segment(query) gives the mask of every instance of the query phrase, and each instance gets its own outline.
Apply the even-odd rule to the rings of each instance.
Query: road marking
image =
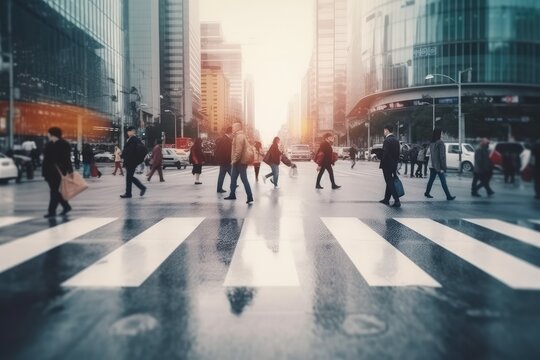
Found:
[[[8,226],[22,222],[32,219],[31,217],[21,217],[7,216],[5,217],[0,217],[0,227],[4,227]]]
[[[527,220],[530,222],[537,225],[540,225],[540,220],[536,220],[530,219],[531,220]]]
[[[351,261],[370,286],[417,286],[440,287],[440,284],[381,236],[357,218],[320,218],[339,243]]]
[[[138,287],[144,282],[201,223],[205,218],[166,218],[129,241],[122,246],[74,276],[63,283],[62,286],[73,287]]]
[[[267,225],[268,221],[266,218],[251,218],[245,219],[237,246],[223,286],[232,287],[292,287],[300,285],[291,245],[294,240],[304,239],[303,224],[302,218],[284,217],[280,219],[279,226],[273,227],[274,233],[269,233]]]
[[[105,225],[117,219],[118,218],[81,218],[64,223],[12,241],[0,246],[0,273],[20,264],[87,233]]]
[[[458,231],[430,219],[408,218],[396,218],[395,220],[406,226],[440,246],[460,257],[474,266],[487,273],[512,288],[517,289],[532,289],[536,290],[540,289],[540,268],[526,262]]]
[[[502,221],[493,219],[463,219],[469,222],[488,229],[515,239],[536,247],[540,247],[540,232],[535,231],[527,228]]]

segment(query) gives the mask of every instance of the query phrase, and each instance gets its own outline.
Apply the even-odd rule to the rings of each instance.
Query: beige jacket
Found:
[[[231,152],[231,164],[237,164],[248,165],[247,154],[247,147],[251,145],[248,143],[247,139],[242,130],[240,130],[233,135],[232,147]]]

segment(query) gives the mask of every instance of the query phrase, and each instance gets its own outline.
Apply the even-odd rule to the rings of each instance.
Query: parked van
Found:
[[[470,144],[466,143],[462,143],[462,172],[472,172],[474,169],[474,156],[475,148]],[[459,143],[445,143],[446,149],[447,169],[459,169]]]

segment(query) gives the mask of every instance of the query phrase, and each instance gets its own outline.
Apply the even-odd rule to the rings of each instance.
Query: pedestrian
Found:
[[[489,139],[483,137],[480,141],[479,147],[475,151],[475,159],[474,172],[472,184],[471,189],[471,195],[474,197],[481,197],[477,190],[483,187],[486,189],[488,196],[492,196],[494,193],[489,184],[492,176],[493,166],[490,159],[489,146]]]
[[[422,173],[422,169],[424,165],[426,151],[426,147],[425,144],[419,148],[417,158],[416,165],[417,163],[417,169],[415,173],[416,178],[421,178],[423,177]]]
[[[223,189],[223,185],[226,174],[230,174],[228,175],[231,176],[231,159],[232,137],[232,127],[228,127],[222,137],[216,140],[215,155],[216,161],[219,166],[219,171],[217,185],[217,193],[224,193],[227,191]]]
[[[356,145],[352,145],[350,149],[349,150],[349,154],[351,161],[351,169],[353,169],[356,164],[356,162],[358,151],[356,147]]]
[[[48,208],[48,212],[43,216],[46,218],[51,218],[56,216],[56,210],[59,203],[63,209],[60,215],[64,216],[73,209],[68,202],[63,198],[59,190],[61,181],[61,175],[65,175],[74,171],[71,162],[71,148],[68,142],[62,138],[62,130],[57,127],[51,127],[48,131],[48,135],[49,141],[45,148],[44,157],[42,167],[42,174],[49,186],[50,190],[50,199]]]
[[[133,125],[127,128],[128,138],[122,152],[122,157],[126,171],[126,190],[124,194],[119,196],[122,198],[132,198],[132,185],[135,184],[140,190],[140,197],[145,195],[147,188],[135,176],[135,172],[138,165],[143,162],[147,153],[147,149],[140,139],[136,135],[136,129]]]
[[[535,144],[533,146],[531,152],[532,156],[534,160],[534,170],[533,174],[535,186],[535,198],[536,200],[540,200],[540,140],[537,140]]]
[[[442,130],[436,127],[433,131],[432,141],[430,145],[430,159],[431,157],[430,176],[424,196],[428,198],[434,198],[430,194],[431,189],[437,175],[439,178],[448,201],[455,200],[455,196],[452,196],[449,191],[446,180],[445,173],[447,169],[446,154],[446,150],[444,142],[441,139]]]
[[[91,174],[90,172],[92,163],[93,163],[94,159],[94,154],[90,144],[87,143],[83,145],[82,153],[83,173],[83,177],[85,178],[89,178]]]
[[[407,146],[403,146],[402,148],[400,144],[400,153],[398,166],[397,173],[399,175],[400,175],[400,171],[402,167],[403,164],[405,164],[405,168],[404,175],[407,175],[408,170],[409,156],[409,150]]]
[[[159,176],[160,182],[164,182],[162,166],[163,164],[163,159],[162,148],[159,142],[156,142],[152,150],[150,164],[150,171],[147,176],[147,180],[150,181],[155,172],[157,171]]]
[[[75,169],[79,170],[80,168],[80,158],[81,154],[78,149],[78,147],[76,144],[73,151],[74,163]]]
[[[414,170],[416,163],[417,165],[417,161],[419,150],[419,149],[417,145],[412,145],[412,147],[409,152],[410,170],[410,176],[411,178],[415,177],[415,173]]]
[[[244,186],[247,196],[247,204],[251,204],[253,201],[253,197],[247,175],[247,166],[254,162],[254,152],[242,130],[242,122],[235,122],[232,127],[233,133],[233,137],[231,155],[231,164],[232,168],[231,179],[230,192],[229,196],[223,199],[230,200],[236,200],[236,194],[237,182],[239,175]]]
[[[282,152],[279,147],[280,143],[280,137],[275,137],[266,155],[265,156],[264,161],[271,167],[271,172],[263,177],[263,180],[266,184],[266,180],[271,176],[270,182],[274,185],[274,189],[278,187],[279,173],[279,166],[281,162]]]
[[[202,139],[197,137],[190,150],[189,161],[193,166],[192,173],[195,177],[195,185],[201,185],[200,178],[202,171],[202,166],[205,160],[202,148]]]
[[[315,160],[318,166],[317,168],[318,174],[316,182],[316,189],[323,189],[320,183],[325,170],[328,172],[330,180],[332,185],[332,189],[338,189],[342,187],[336,184],[332,167],[337,160],[337,153],[335,156],[333,151],[332,146],[334,139],[334,135],[330,133],[323,134],[323,139],[317,152]]]
[[[116,174],[118,169],[120,171],[120,175],[123,176],[125,176],[124,175],[122,167],[122,161],[121,163],[122,157],[122,152],[119,146],[117,145],[115,145],[114,152],[113,156],[114,154],[115,167],[113,173],[114,177]]]
[[[502,157],[502,163],[504,175],[504,183],[514,184],[515,180],[515,176],[516,170],[518,166],[518,161],[516,155],[510,148],[503,152]]]
[[[254,146],[254,163],[253,163],[255,175],[256,182],[258,182],[258,180],[260,169],[261,161],[263,160],[264,156],[262,149],[262,145],[260,141],[255,141]]]
[[[384,198],[378,202],[386,205],[390,205],[390,198],[393,197],[394,201],[393,207],[400,207],[401,203],[394,184],[394,180],[397,176],[398,163],[400,158],[400,143],[394,135],[393,132],[393,126],[389,124],[384,127],[384,134],[385,138],[383,145],[381,160],[379,168],[382,169],[384,178],[386,185]]]
[[[424,171],[423,176],[426,177],[428,176],[428,167],[431,155],[431,152],[429,144],[424,144],[425,153],[424,158]]]

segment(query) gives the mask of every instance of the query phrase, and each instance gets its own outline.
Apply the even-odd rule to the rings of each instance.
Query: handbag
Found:
[[[332,155],[332,163],[333,165],[338,161],[339,157],[337,153],[335,152],[333,152]]]
[[[398,197],[403,197],[405,194],[404,188],[402,183],[398,176],[394,176],[393,183],[394,181],[394,187]]]
[[[322,166],[324,159],[324,154],[321,150],[320,152],[318,152],[314,160],[315,160],[315,162],[318,166]]]
[[[59,168],[57,167],[59,174],[60,172],[61,179],[59,191],[63,198],[63,199],[67,201],[73,198],[80,193],[88,188],[88,185],[78,172],[73,172],[63,175]]]
[[[531,182],[533,179],[534,166],[532,164],[528,164],[525,168],[521,173],[521,177],[524,182]]]
[[[90,169],[90,173],[92,177],[97,177],[99,174],[99,172],[96,164],[94,163],[96,162],[92,162],[91,165]]]
[[[263,159],[263,162],[267,164],[268,165],[270,165],[270,151],[267,151]]]

